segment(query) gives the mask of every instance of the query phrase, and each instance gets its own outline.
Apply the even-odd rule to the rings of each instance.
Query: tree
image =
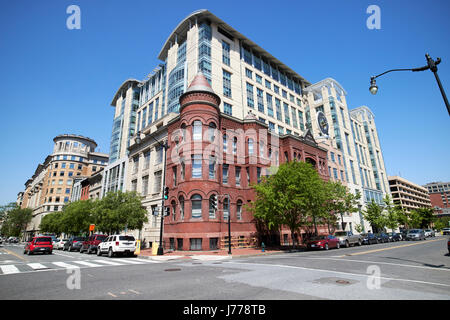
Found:
[[[398,211],[398,206],[394,206],[390,198],[387,194],[383,200],[385,204],[385,208],[387,212],[385,216],[384,217],[385,220],[384,225],[393,231],[397,228],[399,224],[398,219],[399,212]]]
[[[142,229],[144,223],[148,221],[146,209],[141,206],[141,197],[135,192],[126,192],[118,191],[108,193],[105,197],[95,202],[94,211],[95,213],[91,222],[96,224],[96,228],[100,231],[111,234],[115,231],[117,233],[125,229]]]
[[[434,212],[432,208],[418,208],[411,211],[410,216],[409,225],[413,228],[418,228],[425,229],[429,227],[435,220],[435,218],[433,212]]]
[[[91,198],[87,200],[81,200],[69,203],[65,207],[64,205],[63,214],[57,219],[61,225],[61,229],[57,230],[66,234],[75,235],[87,234],[89,229],[89,225],[93,223],[94,219],[94,202]]]
[[[64,217],[66,213],[67,212],[61,211],[56,211],[58,212],[53,212],[44,216],[41,221],[39,228],[44,233],[53,233],[57,235],[59,235],[64,232],[65,228],[64,221]]]
[[[32,209],[28,208],[23,209],[19,207],[14,203],[10,203],[7,205],[2,207],[2,228],[1,233],[5,236],[10,236],[19,237],[26,229],[27,224],[31,221],[32,217]]]
[[[292,161],[281,165],[275,174],[264,178],[259,184],[253,186],[256,193],[255,201],[248,208],[253,212],[256,219],[260,219],[266,222],[269,230],[275,230],[283,225],[289,228],[294,246],[296,246],[296,242],[295,235],[300,228],[311,223],[315,224],[316,220],[324,216],[324,210],[327,198],[326,185],[312,165],[305,162]]]
[[[374,233],[378,232],[379,230],[384,228],[385,224],[385,221],[382,214],[383,208],[380,206],[372,199],[372,201],[367,205],[366,210],[362,212],[363,216],[371,225]]]

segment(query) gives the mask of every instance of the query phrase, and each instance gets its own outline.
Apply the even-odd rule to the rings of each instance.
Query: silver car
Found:
[[[424,231],[421,229],[413,229],[409,230],[406,236],[406,240],[424,240],[426,239]]]

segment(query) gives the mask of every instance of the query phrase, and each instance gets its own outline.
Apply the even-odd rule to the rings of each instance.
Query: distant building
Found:
[[[56,211],[61,211],[64,205],[70,201],[74,184],[74,180],[89,177],[108,164],[108,155],[94,151],[97,146],[95,141],[89,138],[83,136],[70,134],[64,134],[53,138],[54,146],[52,154],[48,155],[43,163],[38,165],[33,176],[25,182],[25,190],[23,194],[21,208],[33,208],[33,216],[32,221],[28,224],[26,237],[28,238],[38,233],[41,220],[46,214]]]
[[[425,188],[398,176],[389,176],[388,178],[390,190],[392,195],[392,199],[394,203],[400,205],[404,211],[409,212],[415,209],[422,208],[430,208],[432,207],[429,195],[428,194],[428,190]]]

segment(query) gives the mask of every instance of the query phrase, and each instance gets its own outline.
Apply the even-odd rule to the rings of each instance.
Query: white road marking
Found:
[[[76,268],[80,268],[79,266],[68,264],[64,262],[52,262],[54,265],[65,268],[70,269]]]
[[[373,265],[378,264],[390,265],[404,267],[418,268],[423,269],[427,269],[437,271],[445,271],[450,272],[450,269],[444,269],[436,267],[419,266],[403,264],[390,263],[386,262],[370,261],[358,260],[346,259],[342,259],[324,258],[326,257],[321,258],[305,257],[301,257],[304,259],[328,260],[340,261],[345,262],[345,261],[354,262],[364,263]]]
[[[142,261],[138,261],[127,259],[115,259],[113,260],[126,263],[135,264],[144,264],[147,262]]]
[[[30,263],[26,265],[30,266],[32,269],[36,270],[43,269],[47,269],[49,268],[39,263]]]
[[[95,262],[102,263],[110,265],[116,266],[125,265],[121,263],[120,263],[107,260],[92,260]]]
[[[13,265],[2,265],[4,266],[0,266],[1,271],[2,269],[3,274],[11,274],[18,273],[20,272],[18,268]]]
[[[100,267],[103,265],[95,264],[90,262],[84,261],[73,261],[71,262],[83,265],[90,267]]]
[[[66,257],[73,258],[73,255],[64,254],[57,252],[53,251],[53,254],[62,256]]]
[[[366,278],[371,275],[365,274],[361,274],[345,272],[330,270],[310,268],[300,267],[296,266],[292,266],[272,264],[245,263],[233,262],[228,262],[228,265],[232,264],[249,265],[272,267],[285,268],[305,270],[320,272],[329,273],[348,275]],[[417,280],[406,279],[396,278],[380,277],[380,279],[387,280],[398,281],[418,283],[425,284],[435,285],[439,286],[450,287],[450,285],[446,284],[429,282]]]

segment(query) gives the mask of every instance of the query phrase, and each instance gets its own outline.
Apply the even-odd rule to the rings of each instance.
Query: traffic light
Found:
[[[168,199],[169,191],[169,187],[166,186],[164,189],[164,199],[167,200]]]
[[[165,216],[169,216],[170,214],[170,207],[165,207]]]
[[[218,198],[216,194],[214,194],[211,199],[211,205],[214,210],[217,210],[218,206]]]

